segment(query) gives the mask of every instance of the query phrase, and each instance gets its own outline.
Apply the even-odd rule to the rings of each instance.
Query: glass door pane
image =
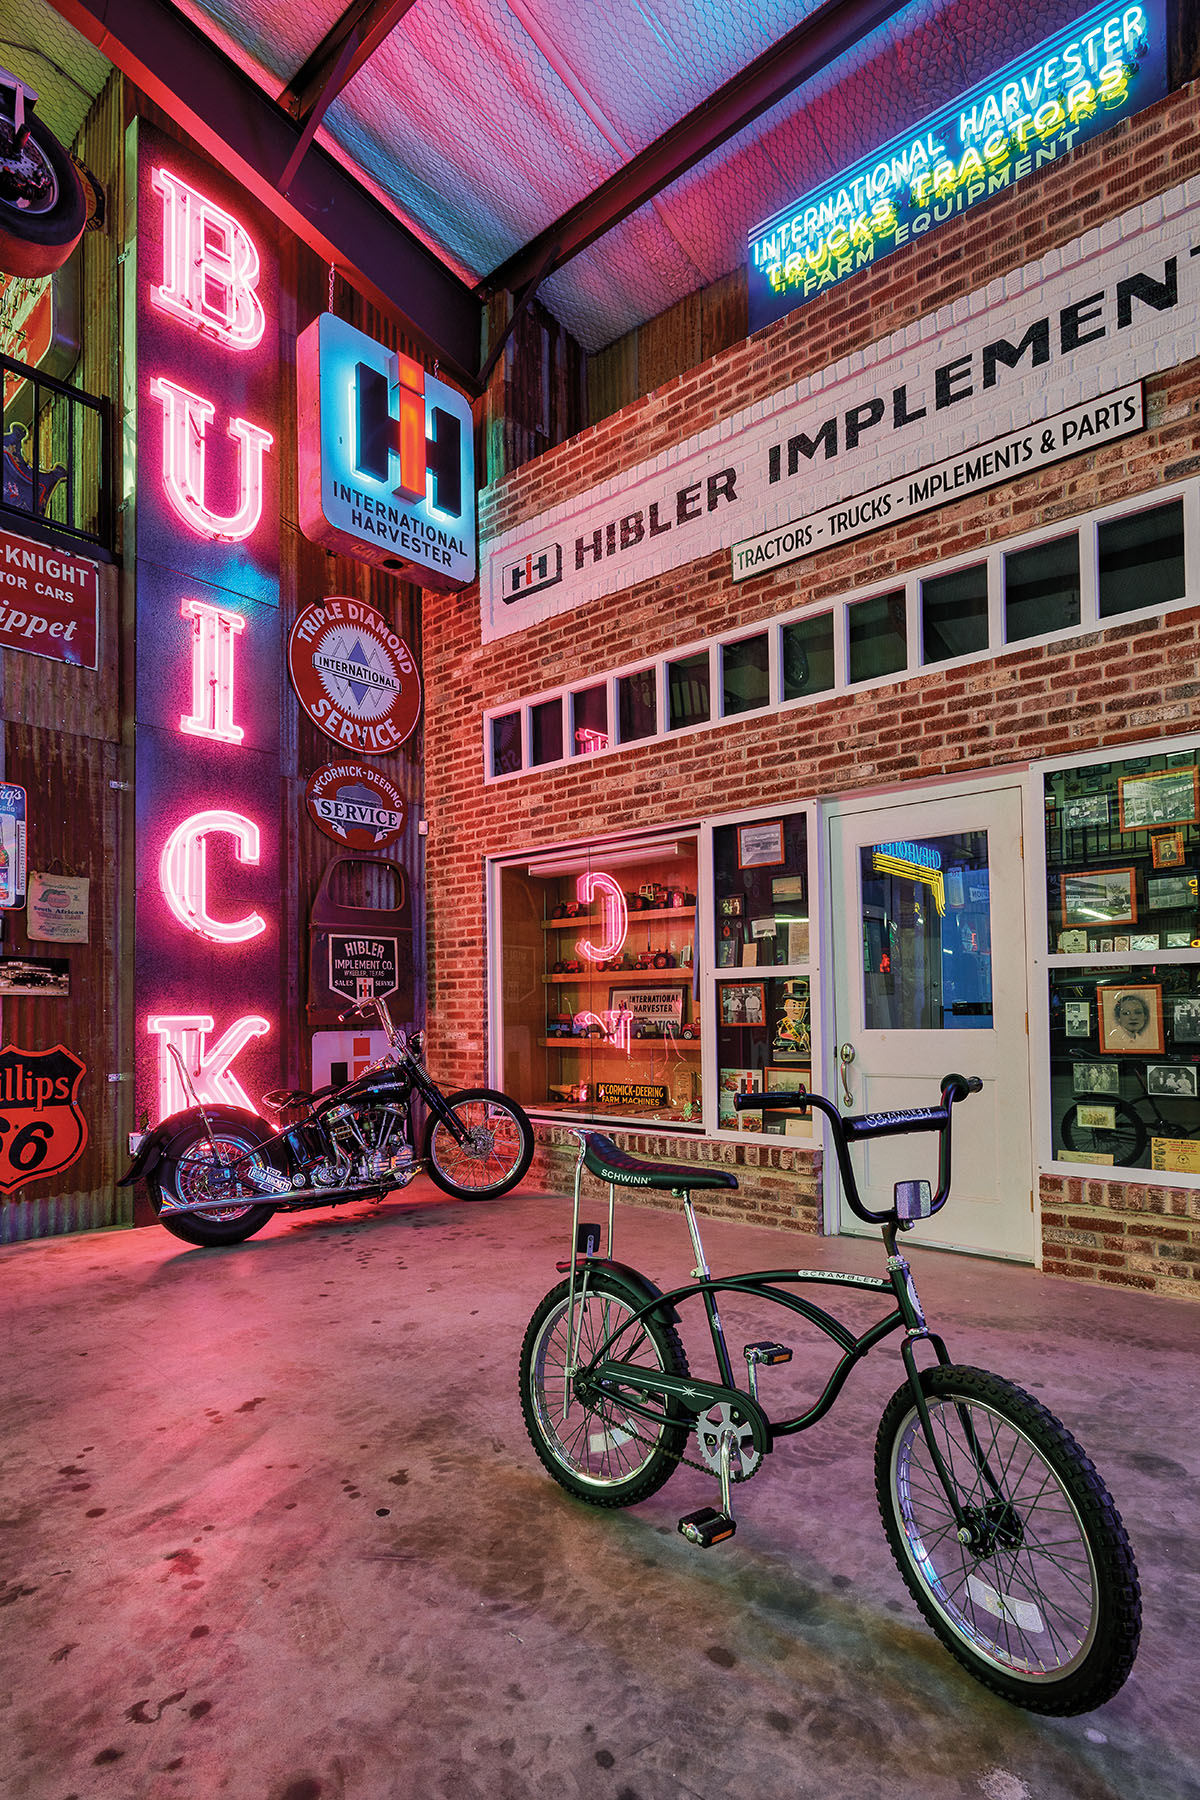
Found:
[[[861,848],[861,920],[864,966],[864,1027],[868,1030],[930,1030],[992,1027],[991,921],[987,831],[974,831],[913,841],[879,843]]]

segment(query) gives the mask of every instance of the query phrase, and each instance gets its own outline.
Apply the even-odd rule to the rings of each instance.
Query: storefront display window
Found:
[[[1077,626],[1080,621],[1080,573],[1078,537],[1074,534],[1005,556],[1005,637],[1010,643]]]
[[[590,847],[523,860],[499,870],[498,915],[502,1086],[529,1109],[578,1117],[643,1124],[664,1123],[700,1128],[702,1116],[700,1012],[696,982],[697,842],[695,831]]]
[[[1044,777],[1048,923],[1050,1051],[1052,1152],[1056,1160],[1148,1169],[1176,1175],[1200,1174],[1200,898],[1200,741],[1192,747],[1053,771]]]
[[[1179,499],[1159,507],[1103,523],[1098,527],[1099,613],[1102,618],[1182,598],[1185,594],[1183,502]]]
[[[736,1114],[732,1100],[738,1092],[758,1092],[812,1086],[812,1022],[809,968],[811,926],[807,818],[802,812],[721,825],[713,829],[713,922],[716,972],[714,1008],[717,1052],[718,1130],[811,1137],[811,1120],[768,1110]]]
[[[906,605],[904,590],[876,596],[847,607],[848,626],[849,676],[851,682],[861,682],[885,676],[905,667],[907,658]]]

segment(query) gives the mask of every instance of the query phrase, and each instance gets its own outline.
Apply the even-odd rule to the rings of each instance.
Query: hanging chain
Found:
[[[335,262],[331,260],[328,273],[328,311],[333,314],[334,311]]]

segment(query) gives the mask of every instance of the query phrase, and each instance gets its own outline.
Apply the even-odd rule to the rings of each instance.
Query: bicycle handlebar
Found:
[[[954,1103],[982,1090],[981,1078],[949,1074],[941,1079],[941,1106],[870,1114],[843,1116],[832,1102],[820,1095],[803,1090],[735,1095],[734,1111],[759,1110],[785,1110],[793,1106],[802,1112],[814,1107],[828,1118],[847,1199],[854,1213],[865,1222],[878,1225],[896,1221],[895,1208],[875,1212],[863,1205],[849,1157],[850,1143],[870,1138],[933,1131],[939,1135],[938,1187],[931,1204],[929,1217],[937,1213],[948,1199],[951,1181],[951,1114]]]

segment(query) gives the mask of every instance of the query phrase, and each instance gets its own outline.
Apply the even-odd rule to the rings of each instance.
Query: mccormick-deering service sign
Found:
[[[312,541],[385,568],[424,587],[451,590],[471,583],[476,574],[475,485],[472,414],[466,399],[405,354],[394,352],[328,312],[305,329],[297,344],[301,528]]]

